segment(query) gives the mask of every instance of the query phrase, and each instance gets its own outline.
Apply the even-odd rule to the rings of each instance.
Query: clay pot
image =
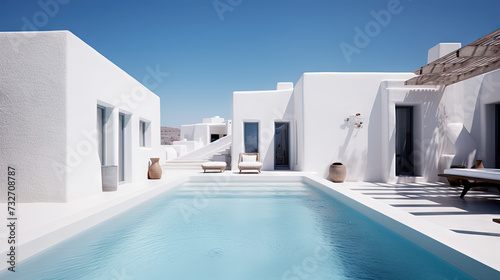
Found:
[[[331,164],[329,170],[329,174],[330,178],[333,182],[340,183],[344,182],[346,175],[346,170],[345,165],[339,162],[336,162]]]
[[[150,158],[151,162],[151,164],[148,171],[149,179],[161,179],[162,173],[162,169],[159,163],[159,158]]]
[[[484,168],[482,161],[483,160],[476,160],[476,162],[474,166],[475,169],[480,169]]]

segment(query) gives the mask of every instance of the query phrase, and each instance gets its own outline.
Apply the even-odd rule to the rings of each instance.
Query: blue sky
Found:
[[[341,1],[325,0],[177,0],[173,1],[89,0],[44,0],[36,1],[2,0],[0,4],[0,31],[39,30],[69,30],[139,81],[148,75],[148,69],[158,69],[169,74],[150,89],[161,97],[162,125],[176,127],[185,124],[200,122],[202,118],[217,115],[230,120],[232,113],[232,92],[238,90],[259,90],[274,89],[278,81],[296,82],[303,72],[405,72],[412,71],[425,64],[428,49],[441,42],[459,42],[466,44],[499,28],[500,1],[382,0],[378,1],[345,0]]]

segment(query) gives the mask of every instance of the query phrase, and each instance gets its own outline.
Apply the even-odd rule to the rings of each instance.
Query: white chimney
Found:
[[[277,90],[280,90],[293,89],[293,83],[291,82],[278,82],[277,85]]]
[[[461,48],[461,43],[439,43],[439,44],[428,50],[428,60],[427,62],[428,64],[448,54]]]

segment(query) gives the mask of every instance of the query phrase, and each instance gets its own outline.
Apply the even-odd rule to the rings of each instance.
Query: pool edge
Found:
[[[190,175],[173,180],[157,186],[148,191],[137,194],[131,194],[128,198],[111,205],[100,207],[103,209],[95,209],[94,213],[81,218],[45,234],[41,235],[18,246],[18,252],[22,251],[17,260],[18,264],[43,251],[75,235],[148,200],[185,182],[203,182],[222,183],[243,181],[247,182],[270,182],[274,181],[287,182],[303,182],[323,191],[329,195],[370,218],[454,266],[458,269],[475,278],[482,279],[500,279],[500,265],[493,266],[489,264],[494,261],[474,257],[458,244],[462,242],[467,242],[467,238],[462,237],[450,230],[427,221],[420,219],[409,213],[402,211],[364,195],[351,190],[342,184],[337,184],[312,174],[296,173],[291,173],[284,175],[270,175],[266,174],[241,176],[237,174],[206,174]],[[0,270],[6,269],[9,265],[4,261],[0,266]],[[372,184],[367,182],[359,182],[359,184]],[[2,251],[0,254],[6,255],[7,251]]]
[[[333,183],[325,179],[303,175],[304,182],[323,191],[364,215],[365,215],[426,250],[474,278],[479,279],[500,279],[500,271],[487,263],[492,260],[480,260],[470,255],[464,248],[460,248],[460,242],[467,242],[467,238],[459,236],[458,234],[436,224],[420,219],[409,213],[395,209],[389,205],[377,201],[347,188],[342,188],[342,185]],[[361,182],[364,184],[371,184],[367,182]]]

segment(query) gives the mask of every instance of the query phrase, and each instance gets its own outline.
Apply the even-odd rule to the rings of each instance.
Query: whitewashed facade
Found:
[[[498,142],[494,135],[499,132],[497,117],[500,99],[500,71],[496,70],[449,86],[405,86],[404,82],[413,77],[414,73],[304,73],[294,87],[279,82],[277,90],[233,92],[233,133],[232,164],[235,169],[239,152],[245,152],[247,143],[257,140],[259,152],[264,164],[263,170],[289,170],[315,172],[326,179],[331,162],[342,162],[347,168],[347,181],[395,182],[400,181],[438,181],[438,173],[452,164],[471,166],[475,159],[481,159],[486,167],[498,167]],[[411,171],[402,172],[401,155],[396,151],[401,131],[411,126]],[[434,60],[461,46],[458,44],[440,44],[429,51],[429,61]],[[405,125],[395,112],[411,112],[411,125]],[[245,137],[245,128],[258,126],[258,137],[252,136]],[[287,134],[284,139],[279,131],[283,123],[287,124]],[[284,155],[289,159],[286,166],[276,164]],[[359,128],[352,119],[363,122]],[[282,146],[287,146],[286,152],[278,151]]]
[[[145,181],[150,157],[164,157],[164,152],[160,148],[160,98],[74,35],[67,31],[47,32],[12,32],[0,33],[0,135],[2,146],[0,150],[0,170],[7,170],[9,165],[17,170],[18,182],[17,196],[20,202],[64,202],[102,192],[101,166],[117,166],[116,175],[120,185]],[[2,200],[6,196],[2,187]]]

